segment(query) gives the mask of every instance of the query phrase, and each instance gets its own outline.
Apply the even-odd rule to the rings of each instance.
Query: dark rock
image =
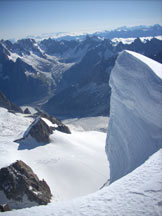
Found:
[[[8,204],[0,204],[0,212],[12,211],[10,210],[12,210]]]
[[[0,212],[11,211],[11,208],[7,205],[9,204],[0,204]]]
[[[58,125],[63,123],[58,119],[53,116],[52,116],[45,112],[43,112],[39,110],[35,115],[38,116],[45,118],[52,122],[53,124],[57,124]]]
[[[33,171],[28,165],[23,162],[23,161],[20,160],[16,162],[7,167],[0,169],[0,191],[2,191],[5,195],[8,200],[9,205],[13,208],[32,207],[30,206],[39,205],[45,205],[49,203],[51,199],[52,195],[49,187],[45,181],[44,180],[40,181],[36,174]],[[29,202],[25,201],[23,204],[24,199],[23,201],[25,194]]]
[[[71,132],[69,128],[67,126],[63,125],[58,125],[58,127],[54,128],[57,130],[64,133],[71,134]]]
[[[34,122],[30,125],[24,134],[24,137],[22,139],[18,140],[15,141],[20,141],[26,139],[30,134],[37,142],[42,143],[49,143],[50,141],[49,135],[53,133],[52,129],[39,117],[37,117]]]
[[[31,114],[30,110],[27,108],[24,110],[24,114]]]
[[[37,118],[31,126],[31,127],[28,134],[29,136],[29,134],[39,142],[49,143],[50,141],[49,135],[53,133],[52,129],[40,118]]]
[[[19,139],[15,140],[15,142],[19,143],[19,145],[18,150],[31,149],[50,143],[50,137],[49,137],[53,132],[53,128],[48,126],[45,121],[43,121],[38,115],[34,121],[27,129],[24,133],[23,137]]]
[[[40,42],[40,45],[43,50],[48,54],[51,55],[58,54],[62,54],[68,50],[73,48],[77,47],[78,44],[79,46],[79,41],[74,40],[70,41],[68,41],[64,40],[60,42],[52,39],[50,37],[49,39],[45,39]]]
[[[36,114],[36,115],[47,119],[52,122],[52,123],[57,125],[57,127],[52,127],[51,126],[52,130],[57,130],[61,132],[68,133],[66,134],[71,134],[71,132],[69,128],[65,125],[58,119],[53,116],[50,115],[44,112],[40,111],[39,110]]]
[[[3,107],[9,110],[9,111],[23,113],[22,109],[18,106],[9,101],[5,95],[0,91],[0,107]]]

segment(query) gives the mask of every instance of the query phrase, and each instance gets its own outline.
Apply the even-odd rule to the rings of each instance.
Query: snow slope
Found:
[[[162,65],[152,60],[137,53],[129,51],[124,51],[119,56],[115,66],[111,74],[110,83],[112,89],[109,127],[108,132],[106,148],[107,153],[110,164],[110,183],[125,175],[143,163],[146,159],[160,148],[162,148],[162,78]]]
[[[152,156],[142,165],[129,174],[118,180],[110,185],[95,193],[90,195],[65,202],[59,202],[57,203],[53,202],[47,206],[43,206],[28,208],[22,210],[18,210],[10,212],[3,213],[4,216],[32,216],[73,216],[142,216],[140,215],[149,216],[160,216],[162,213],[162,150],[160,150]]]
[[[0,168],[9,165],[17,160],[21,160],[31,167],[41,180],[44,179],[50,187],[53,195],[54,202],[60,200],[67,200],[76,197],[91,193],[99,189],[109,177],[109,169],[105,151],[106,133],[95,131],[89,131],[79,132],[72,129],[72,134],[67,134],[56,131],[50,136],[51,143],[45,145],[39,144],[35,148],[29,144],[24,149],[19,146],[19,144],[12,141],[22,138],[25,131],[34,120],[29,115],[8,113],[6,109],[0,107]],[[47,120],[46,120],[46,124],[53,124]]]

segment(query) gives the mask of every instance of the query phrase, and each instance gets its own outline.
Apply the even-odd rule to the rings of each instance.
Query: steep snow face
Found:
[[[124,51],[119,56],[110,78],[110,84],[112,89],[110,119],[107,140],[106,149],[110,166],[110,181],[111,183],[130,172],[143,163],[146,159],[160,148],[162,147],[162,105],[162,65],[152,60],[137,53],[128,51]]]

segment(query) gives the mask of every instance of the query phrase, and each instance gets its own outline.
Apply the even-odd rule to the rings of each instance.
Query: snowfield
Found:
[[[110,216],[139,216],[143,215],[152,216],[160,216],[162,213],[162,150],[160,150],[148,159],[149,160],[129,174],[118,180],[110,185],[95,193],[87,196],[78,198],[70,201],[58,202],[59,203],[53,202],[46,206],[33,207],[20,210],[16,210],[11,212],[6,212],[2,215],[15,216],[37,216],[39,213],[39,216]]]
[[[103,116],[97,116],[95,117],[78,118],[68,119],[64,120],[63,123],[65,124],[73,130],[73,129],[79,131],[96,131],[107,132],[108,125],[109,119],[109,117]]]
[[[73,126],[72,134],[66,134],[55,130],[51,137],[51,143],[44,145],[40,144],[35,149],[30,142],[33,139],[27,138],[28,142],[29,141],[24,149],[17,143],[12,141],[22,138],[26,130],[33,121],[33,119],[28,115],[8,113],[5,108],[0,108],[0,153],[1,151],[0,160],[0,168],[9,165],[17,160],[21,160],[30,166],[40,179],[44,179],[50,186],[53,196],[53,201],[66,200],[91,193],[102,187],[105,182],[109,177],[109,169],[105,151],[106,133],[95,131],[75,131],[75,127]],[[42,118],[50,127],[52,124],[49,120]]]

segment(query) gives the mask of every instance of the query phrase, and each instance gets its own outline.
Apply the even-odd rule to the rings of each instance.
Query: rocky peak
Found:
[[[51,128],[52,127],[50,127],[39,117],[38,116],[35,120],[29,127],[25,133],[23,139],[24,139],[30,135],[38,142],[43,143],[49,143],[50,141],[50,137],[49,139],[50,134],[54,133],[53,132]]]
[[[85,45],[83,46],[88,45],[91,47],[98,45],[100,42],[101,44],[101,41],[98,37],[94,35],[95,36],[91,36],[87,35],[85,39],[85,41],[84,39],[81,43],[82,46]]]
[[[19,44],[21,48],[29,49],[29,50],[33,48],[33,45],[37,42],[33,39],[27,38],[29,39],[22,39],[17,41],[17,44]]]
[[[67,43],[63,42],[64,41],[60,42],[53,39],[49,38],[50,39],[46,39],[40,42],[40,46],[46,53],[50,55],[53,54],[51,55],[56,54],[63,54],[63,52],[67,51],[68,48]]]
[[[24,110],[24,114],[31,114],[30,110],[27,108]]]
[[[134,43],[138,44],[142,43],[141,39],[138,37],[134,40]]]
[[[18,208],[29,207],[37,205],[45,205],[50,202],[52,195],[49,187],[45,181],[44,180],[40,181],[36,174],[33,171],[28,165],[23,162],[23,161],[19,160],[7,167],[0,169],[0,192],[5,194],[1,197],[4,197],[0,200],[1,204],[3,204],[7,202],[11,208]]]
[[[33,39],[27,38],[29,39],[23,39],[19,40],[15,43],[13,45],[13,51],[20,55],[21,57],[24,53],[26,55],[30,55],[30,51],[31,51],[35,54],[39,56],[44,58],[45,57],[41,52],[39,49],[37,44],[35,40]]]

